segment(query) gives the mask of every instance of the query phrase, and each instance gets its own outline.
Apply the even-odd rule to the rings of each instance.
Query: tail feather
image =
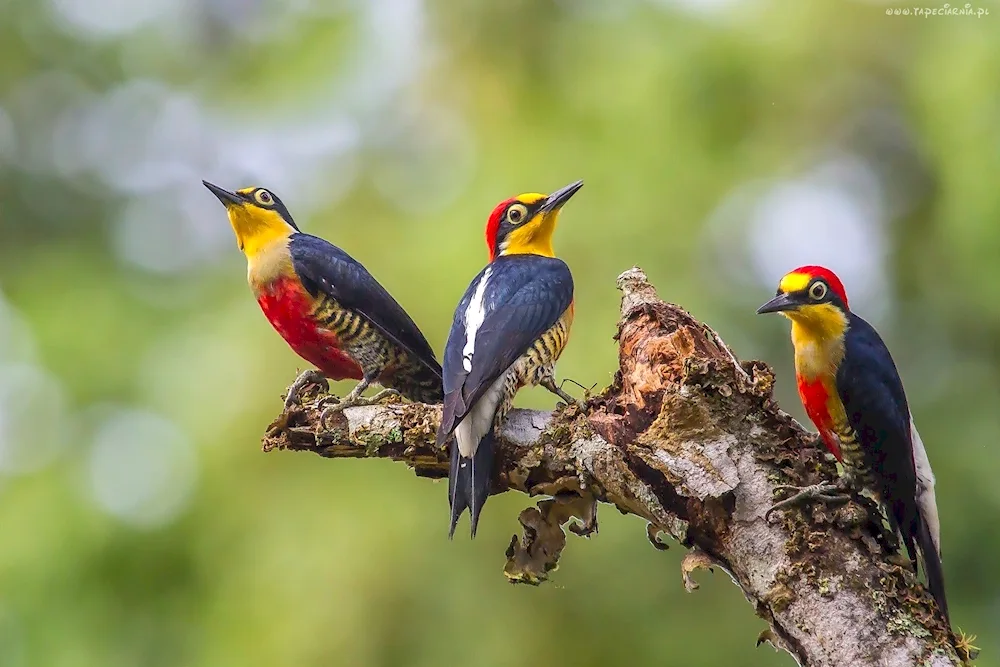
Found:
[[[915,545],[914,538],[915,532],[911,527],[911,530],[901,530],[897,523],[889,522],[893,524],[893,529],[901,536],[905,550],[911,566],[914,572],[918,572],[918,551]]]
[[[919,571],[918,564],[922,565],[927,583],[927,588],[936,602],[946,621],[950,624],[949,614],[945,592],[943,570],[937,544],[936,534],[929,524],[926,516],[916,508],[911,508],[899,502],[890,506],[887,514],[890,524],[900,535],[908,557],[915,573]]]
[[[471,509],[471,537],[475,537],[480,514],[489,496],[494,458],[494,437],[491,430],[484,437],[476,451],[472,460],[471,491],[472,498]]]
[[[931,530],[924,518],[920,517],[918,521],[916,541],[921,553],[929,589],[946,621],[950,626],[950,617],[946,598],[943,571],[942,565]]]
[[[449,533],[449,540],[453,537],[457,523],[461,515],[469,506],[468,490],[470,485],[469,475],[471,471],[471,466],[468,459],[460,456],[457,444],[453,439],[451,446],[451,452],[449,472],[449,499],[451,514]]]
[[[451,513],[451,520],[448,538],[452,538],[459,518],[466,509],[470,509],[471,521],[471,537],[475,537],[481,512],[489,495],[494,457],[494,437],[492,431],[486,434],[480,442],[473,456],[469,458],[461,456],[455,443],[451,445],[451,459],[449,473],[449,494]]]

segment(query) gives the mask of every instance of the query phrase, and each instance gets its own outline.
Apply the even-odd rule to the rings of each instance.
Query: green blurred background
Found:
[[[512,587],[502,577],[503,552],[529,499],[512,493],[491,500],[476,539],[448,542],[446,489],[384,461],[328,461],[305,454],[260,453],[259,440],[301,363],[268,326],[245,285],[245,266],[221,207],[199,181],[270,187],[283,198],[302,228],[338,243],[363,262],[411,313],[440,351],[460,293],[487,258],[481,230],[494,203],[523,191],[548,192],[580,177],[587,185],[565,210],[555,245],[577,276],[577,320],[558,373],[587,385],[608,383],[615,368],[616,275],[634,264],[644,267],[661,292],[716,328],[741,356],[775,364],[781,403],[798,418],[786,322],[753,315],[784,271],[804,263],[826,263],[841,274],[856,310],[879,326],[892,348],[938,477],[946,573],[955,624],[980,636],[983,666],[1000,665],[1000,485],[1000,2],[979,0],[990,16],[886,16],[904,4],[873,1],[661,0],[142,0],[0,0],[0,667],[18,667],[680,665],[792,665],[790,657],[753,644],[763,625],[724,574],[701,574],[702,590],[685,595],[678,569],[682,548],[659,554],[646,543],[641,520],[604,509],[595,539],[572,539],[552,582],[540,588]],[[537,388],[518,399],[522,406],[550,407],[553,398]]]

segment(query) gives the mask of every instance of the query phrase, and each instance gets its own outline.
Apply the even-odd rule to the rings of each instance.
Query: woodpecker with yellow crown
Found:
[[[496,431],[504,420],[520,387],[540,384],[568,404],[576,402],[554,383],[555,364],[566,344],[573,317],[574,282],[568,266],[553,255],[552,238],[562,206],[584,185],[580,180],[549,195],[531,193],[508,199],[495,207],[488,220],[485,234],[491,262],[473,279],[457,307],[444,353],[444,407],[437,440],[441,446],[454,434],[449,473],[449,499],[451,514],[449,537],[453,536],[460,515],[468,508],[471,515],[471,536],[475,537],[479,516],[490,492]]]
[[[825,446],[846,469],[842,484],[808,487],[795,496],[775,505],[772,510],[810,499],[830,499],[847,488],[858,485],[873,492],[885,509],[892,529],[900,534],[915,572],[918,552],[922,558],[929,588],[946,620],[948,613],[940,555],[940,528],[934,488],[935,481],[924,446],[914,425],[902,383],[890,353],[874,327],[849,309],[847,295],[839,278],[831,270],[817,266],[803,266],[783,276],[775,297],[759,308],[758,313],[780,313],[791,320],[798,393]]]
[[[295,352],[320,370],[304,371],[288,390],[286,409],[295,403],[298,391],[321,375],[333,380],[354,379],[360,382],[338,404],[322,412],[321,423],[332,413],[353,405],[370,403],[394,394],[418,402],[441,402],[443,395],[441,368],[427,340],[406,312],[360,263],[339,248],[322,239],[300,231],[281,200],[266,189],[254,187],[231,192],[203,180],[203,184],[224,204],[238,243],[248,261],[248,281],[267,319]],[[362,399],[361,393],[375,382],[386,388],[370,399]]]

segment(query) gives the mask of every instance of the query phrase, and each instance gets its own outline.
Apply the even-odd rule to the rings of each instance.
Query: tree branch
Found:
[[[872,502],[859,498],[833,509],[817,505],[764,517],[779,484],[805,485],[835,478],[836,470],[821,446],[772,401],[773,373],[761,362],[740,363],[718,335],[679,307],[662,302],[639,268],[618,277],[623,296],[618,335],[620,368],[611,386],[589,400],[584,414],[575,405],[553,413],[513,410],[503,430],[492,493],[514,490],[548,497],[520,514],[523,536],[512,538],[504,571],[510,581],[536,584],[546,579],[567,543],[562,525],[583,536],[597,530],[596,501],[604,502],[649,521],[649,541],[663,549],[658,534],[666,534],[690,549],[681,566],[687,590],[697,588],[689,573],[698,567],[718,567],[726,571],[770,628],[759,637],[789,652],[801,666],[945,666],[962,664],[955,640],[908,566],[895,562],[878,523],[872,520]],[[449,455],[434,444],[440,406],[401,404],[348,408],[323,431],[315,401],[324,388],[313,386],[303,405],[277,417],[264,439],[264,448],[312,451],[326,457],[380,457],[406,462],[421,477],[446,477]]]

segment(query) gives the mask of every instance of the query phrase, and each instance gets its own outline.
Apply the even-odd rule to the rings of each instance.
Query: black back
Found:
[[[525,254],[499,257],[481,271],[472,282],[457,307],[444,354],[444,410],[438,440],[443,443],[495,380],[511,366],[541,335],[555,324],[572,304],[574,287],[572,276],[568,267],[561,259]],[[465,347],[467,326],[466,313],[481,279],[488,271],[490,275],[483,297],[485,316],[477,332],[470,368],[466,369]]]

